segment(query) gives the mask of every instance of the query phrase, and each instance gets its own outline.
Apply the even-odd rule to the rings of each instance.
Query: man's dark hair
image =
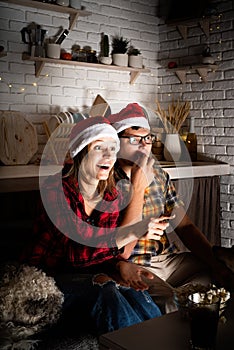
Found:
[[[133,126],[128,128],[131,128],[129,129],[137,130],[143,128],[138,126]],[[120,138],[123,134],[124,136],[125,131],[124,129],[123,131],[119,132],[118,135]]]

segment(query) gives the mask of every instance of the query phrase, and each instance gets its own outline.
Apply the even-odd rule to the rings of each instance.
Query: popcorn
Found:
[[[211,304],[220,301],[220,316],[221,316],[226,307],[226,304],[230,297],[230,292],[225,290],[223,287],[219,288],[214,285],[205,286],[200,284],[187,284],[187,285],[174,289],[175,301],[182,313],[186,316],[187,311],[188,301],[190,300],[196,303]]]
[[[192,299],[190,294],[189,299],[197,303],[210,304],[216,303],[216,302],[220,301],[220,305],[221,304],[227,301],[230,297],[230,292],[228,292],[223,288],[218,288],[213,285],[211,289],[210,289],[205,292],[198,292],[194,294]],[[194,298],[195,295],[195,300]]]

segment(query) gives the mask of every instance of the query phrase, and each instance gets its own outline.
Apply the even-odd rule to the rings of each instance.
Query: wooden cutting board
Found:
[[[23,113],[15,111],[0,111],[0,160],[3,164],[8,165],[24,165],[28,163],[38,149],[37,133],[33,124],[29,122]]]

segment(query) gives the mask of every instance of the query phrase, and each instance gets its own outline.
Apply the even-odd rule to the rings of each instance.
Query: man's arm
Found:
[[[178,235],[181,240],[190,251],[204,262],[210,266],[216,265],[217,261],[212,251],[212,247],[210,243],[203,233],[202,233],[198,227],[196,227],[189,217],[185,212],[183,206],[178,208],[174,209],[173,213],[175,213],[175,218],[171,222],[177,235]]]
[[[154,159],[147,156],[142,153],[140,157],[137,161],[132,167],[131,174],[131,186],[132,188],[130,201],[125,211],[123,219],[120,226],[123,226],[135,223],[141,220],[142,216],[144,197],[145,190],[149,185],[153,179],[154,175],[153,170]]]
[[[124,217],[122,221],[120,226],[124,226],[129,224],[133,224],[142,220],[142,213],[143,209],[144,197],[145,190],[151,182],[154,176],[153,167],[154,159],[141,154],[141,157],[137,160],[137,164],[135,164],[132,168],[131,174],[132,194],[131,200],[125,212]],[[136,239],[131,242],[126,244],[124,248],[124,252],[121,255],[122,258],[126,259],[130,256],[132,251],[137,243],[138,239]],[[147,230],[144,230],[141,236],[145,234]]]

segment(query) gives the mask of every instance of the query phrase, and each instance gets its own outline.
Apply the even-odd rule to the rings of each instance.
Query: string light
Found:
[[[12,91],[14,87],[16,87],[18,88],[14,92],[15,93],[22,93],[26,91],[27,90],[26,87],[22,86],[19,88],[17,87],[18,85],[19,84],[14,84],[10,82],[7,81],[4,77],[0,76],[0,82],[4,83],[7,87],[8,86],[10,93],[12,93],[13,91]],[[33,82],[32,85],[32,86],[37,87],[42,79],[50,77],[48,73],[44,75],[39,78],[37,82]]]
[[[215,16],[216,20],[216,23],[213,23],[213,27],[211,24],[209,28],[210,33],[214,32],[216,29],[216,31],[220,31],[221,29],[221,20],[223,15],[224,14],[220,13],[219,14]],[[222,46],[221,48],[222,43],[222,39],[220,38],[218,41],[219,46],[220,44],[219,53],[217,53],[217,55],[216,59],[219,61],[223,60],[222,59]],[[207,40],[207,44],[209,47],[209,40]]]

